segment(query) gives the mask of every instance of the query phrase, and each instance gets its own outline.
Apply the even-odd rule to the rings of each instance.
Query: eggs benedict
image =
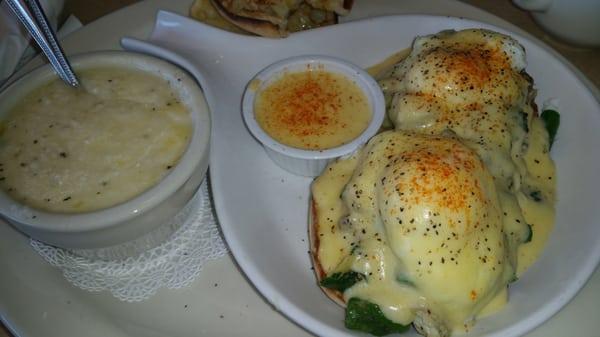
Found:
[[[525,72],[525,52],[517,41],[505,35],[485,30],[473,29],[456,32],[448,31],[417,38],[409,55],[384,73],[379,82],[386,97],[388,115],[395,129],[378,134],[364,147],[349,157],[332,162],[312,184],[312,207],[310,223],[311,253],[319,284],[329,296],[346,307],[346,327],[380,335],[403,331],[411,324],[424,336],[448,336],[454,331],[468,330],[479,316],[498,310],[507,300],[507,288],[538,256],[553,224],[555,178],[554,165],[549,155],[550,143],[545,121],[537,115],[532,80]]]

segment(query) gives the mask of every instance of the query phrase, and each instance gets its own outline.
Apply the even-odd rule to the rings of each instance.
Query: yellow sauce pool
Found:
[[[322,150],[340,146],[351,141],[360,135],[368,126],[372,117],[372,112],[368,99],[362,90],[355,82],[343,75],[319,69],[311,69],[304,71],[285,73],[258,92],[254,106],[256,119],[261,128],[269,135],[280,143],[296,148],[312,150]]]

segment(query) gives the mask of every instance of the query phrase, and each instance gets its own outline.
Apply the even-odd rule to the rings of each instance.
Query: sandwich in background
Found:
[[[278,38],[285,37],[294,32],[330,25],[337,23],[337,16],[348,14],[352,6],[353,0],[195,0],[190,10],[190,16],[213,26],[237,33],[249,33],[267,37]]]

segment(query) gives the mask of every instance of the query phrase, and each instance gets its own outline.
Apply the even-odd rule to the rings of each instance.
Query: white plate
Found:
[[[214,119],[214,136],[211,151],[211,173],[216,209],[226,239],[238,263],[253,283],[272,304],[290,318],[316,334],[332,336],[343,336],[354,334],[342,326],[343,311],[321,293],[315,282],[307,252],[308,248],[306,229],[310,179],[298,177],[287,173],[273,163],[245,128],[240,115],[240,104],[244,87],[255,74],[270,63],[292,56],[306,54],[323,54],[343,58],[364,67],[377,63],[396,51],[409,47],[415,36],[435,33],[442,30],[481,27],[509,33],[504,29],[469,20],[450,17],[418,15],[392,16],[373,18],[295,34],[285,39],[277,40],[231,34],[176,15],[161,12],[149,41],[160,48],[129,40],[124,43],[130,48],[154,53],[181,63],[197,76],[206,92]],[[516,33],[510,33],[526,48],[529,65],[526,70],[534,77],[538,93],[538,105],[550,98],[558,98],[562,122],[553,151],[558,168],[558,197],[556,227],[541,258],[510,290],[511,300],[505,310],[478,323],[467,336],[519,336],[534,328],[553,315],[575,295],[594,270],[600,258],[600,229],[597,218],[600,162],[595,153],[600,141],[600,105],[590,90],[563,62],[537,42]]]
[[[238,271],[230,258],[224,258],[208,265],[193,284],[182,290],[162,290],[149,300],[139,303],[123,303],[104,293],[88,293],[71,286],[58,271],[44,262],[29,246],[26,238],[4,223],[0,221],[0,318],[16,335],[53,337],[84,336],[89,337],[112,336],[309,336],[306,332],[279,315],[257,295]],[[151,30],[156,10],[160,8],[186,13],[191,0],[149,0],[124,9],[92,23],[68,37],[64,45],[68,53],[105,49],[118,49],[120,38],[125,35],[141,38],[147,37]],[[600,310],[600,272],[596,271],[593,278],[572,302],[552,319],[526,336],[530,337],[588,337],[597,335],[597,314]],[[401,13],[430,13],[462,16],[486,21],[510,29],[517,28],[491,15],[459,2],[442,0],[414,1],[371,0],[358,2],[348,19],[384,14]],[[290,233],[291,248],[306,250],[306,243],[302,241],[306,224],[286,223],[280,233]],[[274,178],[273,182],[284,188],[289,184],[284,175]],[[342,313],[338,307],[332,308],[341,320]],[[293,198],[297,196],[288,194],[281,197]],[[306,279],[312,282],[307,269]],[[305,263],[305,257],[300,257],[301,263]],[[243,203],[254,202],[252,198]],[[279,178],[286,179],[283,184]]]

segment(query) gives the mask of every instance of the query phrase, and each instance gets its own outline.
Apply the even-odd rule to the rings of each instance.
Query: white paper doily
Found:
[[[47,262],[60,269],[67,280],[79,288],[95,292],[107,290],[118,299],[129,302],[142,301],[155,294],[158,289],[164,287],[170,289],[180,288],[189,285],[197,276],[206,262],[224,256],[227,252],[227,248],[222,239],[212,210],[206,179],[196,195],[187,206],[180,214],[189,214],[182,225],[166,242],[139,255],[121,260],[108,260],[92,259],[78,255],[69,250],[54,247],[32,239],[31,245]]]

